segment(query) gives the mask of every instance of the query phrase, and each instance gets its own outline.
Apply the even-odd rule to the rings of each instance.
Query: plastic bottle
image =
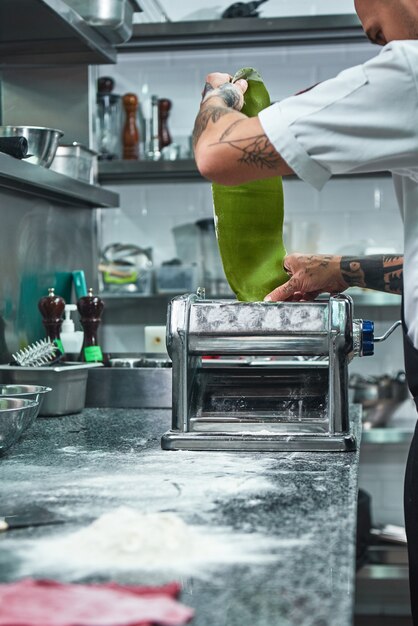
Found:
[[[60,335],[64,350],[67,355],[76,355],[76,359],[80,353],[83,344],[84,334],[82,331],[76,331],[74,322],[71,318],[71,312],[76,311],[78,307],[74,304],[66,304],[64,311],[65,318],[62,323]]]

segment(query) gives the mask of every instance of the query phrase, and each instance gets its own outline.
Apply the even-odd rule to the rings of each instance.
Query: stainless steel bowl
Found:
[[[28,418],[28,414],[32,415],[34,410],[37,405],[36,401],[17,398],[0,397],[0,454],[7,450],[16,443],[24,431],[24,426]]]
[[[0,396],[6,396],[12,398],[18,398],[35,401],[37,403],[31,414],[29,411],[25,416],[25,422],[23,426],[24,432],[31,425],[38,415],[42,405],[44,395],[53,390],[50,387],[35,385],[2,384],[0,387]]]
[[[28,155],[32,155],[24,160],[42,166],[48,169],[54,158],[58,145],[59,140],[64,134],[61,130],[41,127],[20,126],[0,126],[0,137],[5,137],[22,136],[26,138],[28,142]]]

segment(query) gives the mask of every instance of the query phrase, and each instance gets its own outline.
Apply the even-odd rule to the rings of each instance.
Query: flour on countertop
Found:
[[[170,572],[180,574],[195,575],[217,565],[268,562],[277,558],[273,553],[282,548],[291,548],[309,543],[309,537],[282,540],[257,533],[245,534],[219,528],[209,528],[189,525],[174,513],[145,513],[123,506],[102,515],[87,527],[70,534],[36,542],[25,549],[26,557],[45,573],[51,572],[57,562],[62,570],[75,571],[79,574],[86,575],[105,569],[109,571],[129,570]]]

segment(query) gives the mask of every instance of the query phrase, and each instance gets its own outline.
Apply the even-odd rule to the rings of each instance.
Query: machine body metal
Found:
[[[196,295],[186,295],[173,299],[168,309],[167,345],[172,361],[173,385],[172,429],[162,437],[162,448],[169,450],[254,450],[273,451],[280,450],[345,451],[356,449],[356,440],[350,425],[348,402],[348,364],[353,356],[362,354],[361,320],[353,320],[351,298],[343,295],[334,296],[325,301],[272,303],[260,302],[245,303],[228,300],[206,300]]]

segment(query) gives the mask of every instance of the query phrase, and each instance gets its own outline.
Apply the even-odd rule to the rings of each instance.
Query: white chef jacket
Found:
[[[269,140],[295,173],[303,180],[320,190],[333,174],[388,171],[392,173],[397,197],[404,223],[404,308],[409,337],[418,349],[418,40],[391,42],[374,58],[364,64],[343,71],[335,78],[324,82],[302,95],[290,97],[263,110],[259,115],[260,122]]]

